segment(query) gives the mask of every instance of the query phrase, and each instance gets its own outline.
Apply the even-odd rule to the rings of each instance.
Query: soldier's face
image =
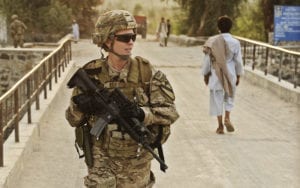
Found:
[[[116,33],[114,39],[114,45],[113,47],[115,52],[116,52],[121,55],[131,55],[132,47],[133,49],[134,42],[136,38],[136,34],[134,33],[132,29],[128,29],[130,30],[123,30]]]

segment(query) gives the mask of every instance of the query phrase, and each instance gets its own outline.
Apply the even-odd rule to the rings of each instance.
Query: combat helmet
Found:
[[[108,38],[112,38],[117,31],[129,29],[134,29],[134,33],[137,27],[136,21],[132,15],[132,14],[125,10],[110,10],[112,11],[107,11],[101,15],[99,17],[95,25],[95,33],[92,34],[93,43],[98,45],[99,47],[103,47],[103,45],[107,40]]]
[[[18,15],[14,14],[11,16],[12,21],[13,20],[14,20],[18,18]]]

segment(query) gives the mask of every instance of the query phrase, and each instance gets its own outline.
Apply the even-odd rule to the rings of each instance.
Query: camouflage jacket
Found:
[[[127,66],[119,73],[114,72],[106,60],[94,60],[88,63],[83,67],[91,78],[101,81],[107,89],[112,89],[117,87],[131,100],[135,99],[137,103],[141,106],[145,113],[145,118],[143,123],[147,126],[158,125],[167,128],[163,130],[164,138],[165,139],[169,136],[170,132],[169,126],[177,120],[179,116],[174,104],[175,96],[172,88],[164,73],[160,71],[155,71],[148,61],[140,57],[135,58],[131,58]],[[66,111],[66,118],[72,127],[76,127],[81,125],[86,118],[86,115],[81,112],[71,99],[69,106]],[[89,116],[88,119],[90,125],[94,124],[97,118]],[[72,96],[80,94],[81,92],[78,88],[74,88]],[[156,133],[155,128],[154,131]]]
[[[11,34],[12,36],[15,35],[20,35],[24,34],[24,33],[27,28],[27,27],[22,21],[18,20],[14,20],[10,25]]]

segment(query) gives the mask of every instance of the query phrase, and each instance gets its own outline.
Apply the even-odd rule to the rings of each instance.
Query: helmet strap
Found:
[[[110,52],[114,54],[120,58],[120,59],[124,60],[128,60],[130,56],[131,55],[123,55],[119,54],[116,52],[115,52],[113,48],[114,44],[114,38],[113,40],[110,36],[112,42],[111,43],[109,51]]]
[[[104,54],[102,50],[104,49],[102,48],[100,48],[101,59],[103,59],[101,60],[105,59]]]

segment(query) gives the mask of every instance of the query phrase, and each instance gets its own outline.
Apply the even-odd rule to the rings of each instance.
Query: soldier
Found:
[[[10,25],[11,37],[12,35],[13,43],[14,47],[17,48],[18,46],[22,48],[24,43],[24,33],[27,28],[27,27],[23,22],[19,20],[17,15],[12,15],[11,20],[12,18],[12,23]]]
[[[164,73],[153,68],[149,61],[141,57],[131,57],[131,53],[136,37],[136,31],[137,25],[135,19],[128,11],[122,10],[112,10],[104,13],[98,18],[93,36],[93,43],[97,44],[100,48],[102,57],[88,62],[83,68],[88,75],[94,80],[103,83],[105,88],[112,90],[118,87],[133,103],[138,104],[134,109],[125,107],[126,114],[124,116],[134,117],[138,119],[156,136],[156,143],[163,144],[170,134],[170,125],[176,121],[179,116],[176,110],[174,102],[175,98],[172,88]],[[98,139],[91,135],[91,141],[92,157],[93,161],[92,165],[88,165],[88,174],[84,179],[84,183],[87,187],[116,188],[139,188],[152,187],[155,181],[154,175],[151,171],[151,161],[153,157],[146,149],[142,147],[129,136],[126,132],[120,130],[119,125],[111,121],[104,129]],[[101,106],[96,106],[92,96],[82,92],[79,88],[75,87],[69,106],[66,111],[66,118],[71,126],[78,128],[84,125],[92,128],[95,124],[95,119],[107,112],[101,110]],[[107,52],[108,56],[104,57],[102,49]],[[92,113],[95,111],[99,113]]]

